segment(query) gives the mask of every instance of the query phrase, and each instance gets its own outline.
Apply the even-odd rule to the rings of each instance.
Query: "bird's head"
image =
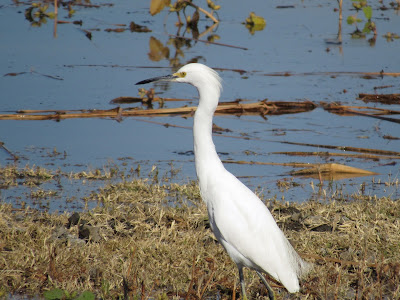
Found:
[[[175,73],[168,75],[156,77],[144,80],[137,83],[137,85],[160,81],[167,81],[172,82],[187,83],[192,85],[196,87],[199,91],[199,92],[203,89],[216,89],[219,93],[222,87],[221,84],[221,79],[216,71],[202,64],[198,63],[191,63],[182,67]]]

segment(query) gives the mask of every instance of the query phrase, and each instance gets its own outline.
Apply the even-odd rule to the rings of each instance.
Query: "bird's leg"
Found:
[[[242,266],[238,266],[239,274],[240,284],[241,286],[242,300],[248,300],[247,295],[246,297],[245,284],[243,273],[243,268]]]
[[[275,299],[273,290],[272,289],[268,283],[263,275],[258,271],[256,271],[256,272],[266,287],[268,291],[268,295],[270,300],[274,300]]]

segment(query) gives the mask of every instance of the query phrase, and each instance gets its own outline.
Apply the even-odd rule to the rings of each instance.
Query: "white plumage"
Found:
[[[265,272],[282,283],[290,293],[299,292],[299,278],[307,272],[310,265],[301,259],[277,225],[268,209],[264,204],[255,194],[233,175],[225,169],[217,154],[212,138],[212,123],[213,115],[217,107],[221,91],[221,79],[215,71],[203,64],[193,63],[184,66],[177,72],[171,75],[153,78],[136,83],[141,84],[161,80],[188,83],[196,87],[199,93],[199,104],[194,117],[193,133],[194,137],[194,148],[196,171],[199,182],[201,195],[207,206],[211,227],[216,237],[236,264],[238,268],[243,298],[247,299],[245,289],[242,267],[247,267],[256,271],[268,289],[270,299],[274,298],[272,290],[261,273]]]

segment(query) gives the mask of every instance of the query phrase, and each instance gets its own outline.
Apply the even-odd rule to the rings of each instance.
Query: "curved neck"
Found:
[[[222,163],[217,154],[212,138],[212,125],[213,115],[218,104],[219,91],[213,90],[206,92],[206,96],[200,92],[200,101],[194,117],[193,136],[194,134],[194,147],[196,171],[200,184],[200,189],[204,191],[206,188],[206,181],[208,177],[215,173],[217,169],[223,168]]]

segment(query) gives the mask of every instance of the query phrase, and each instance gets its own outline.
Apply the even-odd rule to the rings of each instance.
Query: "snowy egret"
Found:
[[[263,271],[282,283],[289,292],[294,293],[299,291],[299,278],[307,273],[310,265],[301,259],[277,225],[270,212],[264,204],[254,193],[232,174],[226,170],[218,156],[212,138],[212,125],[213,115],[217,107],[222,87],[220,78],[216,71],[204,65],[197,63],[192,63],[184,66],[175,73],[171,75],[157,77],[141,81],[136,84],[144,84],[157,81],[170,81],[190,84],[197,88],[199,95],[199,104],[194,116],[194,124],[193,128],[195,163],[196,171],[199,182],[201,196],[207,207],[211,228],[218,240],[238,267],[242,295],[242,299],[247,299],[243,273],[243,267],[247,267],[256,271],[258,275],[268,290],[269,299],[274,299],[273,291],[262,274]]]

